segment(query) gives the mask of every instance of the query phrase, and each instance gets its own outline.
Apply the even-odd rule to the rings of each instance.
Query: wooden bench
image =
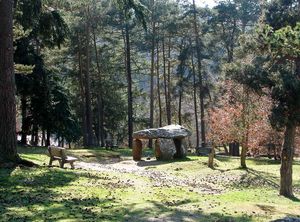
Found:
[[[105,148],[107,149],[111,149],[112,150],[118,148],[118,146],[116,140],[112,140],[106,139],[105,142]]]
[[[68,157],[65,153],[65,149],[60,147],[49,146],[48,149],[48,150],[50,157],[49,165],[52,166],[52,162],[55,160],[58,160],[61,168],[63,168],[65,163],[70,163],[72,169],[74,169],[74,163],[77,159],[77,158],[69,156]]]
[[[196,152],[198,156],[207,156],[212,153],[212,147],[208,146],[204,146],[206,147],[200,147],[196,148]]]

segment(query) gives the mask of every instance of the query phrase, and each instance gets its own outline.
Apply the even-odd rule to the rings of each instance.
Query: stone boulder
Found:
[[[183,138],[187,137],[191,135],[191,132],[187,129],[179,125],[169,125],[164,127],[158,128],[147,129],[139,131],[133,133],[133,138],[138,139],[154,139],[161,138],[170,139]]]
[[[182,138],[184,139],[175,139],[173,140],[176,148],[176,152],[174,156],[174,158],[185,158],[187,154],[187,151],[188,147],[186,141],[186,139]]]
[[[187,151],[187,147],[185,142],[185,138],[191,135],[191,132],[187,129],[179,125],[169,125],[164,127],[159,128],[147,129],[139,131],[133,133],[134,142],[133,157],[134,160],[139,161],[141,158],[141,149],[142,144],[141,140],[155,139],[155,155],[158,160],[170,160],[174,158],[185,158]]]
[[[155,144],[155,151],[156,159],[159,160],[171,160],[173,159],[176,152],[176,148],[174,143],[172,139],[156,139]]]
[[[178,159],[186,157],[187,152],[187,148],[186,144],[185,139],[169,139],[159,138],[161,139],[156,139],[155,144],[155,155],[158,161],[159,160],[167,160]]]

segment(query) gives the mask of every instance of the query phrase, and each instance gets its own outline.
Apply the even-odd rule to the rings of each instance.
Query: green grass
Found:
[[[140,162],[139,166],[142,172],[148,172],[147,175],[127,172],[109,171],[103,172],[79,169],[71,170],[68,165],[66,169],[61,169],[57,167],[47,167],[49,158],[46,154],[46,148],[28,148],[19,148],[22,157],[38,163],[42,167],[32,168],[0,169],[0,221],[163,221],[268,221],[288,216],[293,217],[300,217],[300,201],[296,199],[288,199],[278,195],[279,173],[280,163],[272,160],[262,159],[251,159],[247,161],[249,169],[243,170],[239,168],[239,158],[217,157],[214,171],[206,167],[207,157],[192,156],[180,161],[157,162],[153,160]],[[112,158],[125,163],[129,163],[131,151],[127,149],[121,149],[113,151],[96,149],[86,149],[68,150],[69,154],[78,157],[81,161],[92,162],[106,161]],[[294,170],[294,185],[296,197],[300,198],[300,163],[295,161]],[[162,183],[150,175],[157,173],[170,176],[170,182]],[[145,156],[152,155],[150,151],[146,150]],[[184,186],[177,185],[181,180]],[[193,180],[198,182],[193,184]]]

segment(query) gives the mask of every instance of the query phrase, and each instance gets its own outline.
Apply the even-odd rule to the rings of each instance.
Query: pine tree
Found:
[[[13,59],[13,5],[14,0],[7,0],[5,1],[0,1],[0,69],[0,98],[1,102],[0,111],[0,164],[5,163],[11,162],[16,163],[19,159],[17,152],[16,143],[16,115],[15,92],[14,62]]]

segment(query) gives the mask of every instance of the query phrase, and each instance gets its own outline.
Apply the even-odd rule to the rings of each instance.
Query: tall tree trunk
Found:
[[[39,129],[38,124],[36,124],[34,130],[34,146],[38,146],[39,140]]]
[[[22,145],[26,145],[27,143],[28,124],[26,123],[28,122],[27,119],[27,97],[25,95],[21,95],[21,110],[22,122],[21,139],[21,143]]]
[[[296,65],[295,70],[296,75],[300,78],[300,56],[296,58],[298,59],[295,60],[295,67]]]
[[[214,160],[215,152],[215,148],[214,144],[211,148],[211,150],[208,157],[208,167],[213,169],[214,167]]]
[[[31,137],[30,144],[33,145],[34,145],[34,123],[32,126],[31,133]]]
[[[79,33],[77,33],[78,43],[78,57],[79,75],[78,77],[79,81],[80,91],[81,101],[82,119],[82,126],[83,142],[83,146],[86,147],[88,139],[87,138],[87,127],[86,116],[85,99],[84,80],[83,74],[82,57],[82,47],[81,49],[82,43]]]
[[[284,135],[284,140],[281,152],[281,158],[280,179],[280,195],[282,195],[286,197],[293,197],[292,182],[292,168],[294,152],[295,138],[296,130],[296,126],[294,122],[290,120],[286,123],[286,127]],[[295,72],[298,77],[300,77],[300,57],[297,58],[295,62],[296,67],[295,68]]]
[[[179,98],[179,102],[178,107],[179,105],[178,110],[178,117],[179,125],[183,124],[182,123],[182,109],[181,111],[182,107],[182,99],[183,93],[181,88],[180,90]]]
[[[171,36],[169,36],[168,39],[168,64],[167,81],[167,87],[168,85],[167,95],[168,99],[167,100],[167,121],[169,126],[172,122],[171,105]]]
[[[168,99],[168,92],[167,87],[168,89],[167,82],[167,78],[166,67],[166,63],[165,46],[165,38],[163,35],[162,44],[162,48],[163,64],[163,73],[164,89],[165,104],[166,110],[166,116],[168,112],[167,110],[168,108],[167,109]],[[168,117],[167,119],[167,124],[168,122]]]
[[[229,155],[229,152],[226,144],[224,142],[223,147],[226,155]]]
[[[1,103],[0,110],[0,154],[0,163],[6,163],[11,162],[15,163],[19,161],[19,157],[17,153],[16,140],[16,114],[15,91],[14,64],[13,57],[13,6],[14,0],[2,0],[0,3],[0,71],[0,99]]]
[[[51,141],[51,135],[50,130],[47,130],[46,139],[46,146],[50,146],[51,144],[49,143],[51,143],[50,139]]]
[[[234,50],[230,47],[226,47],[227,51],[227,63],[231,63],[233,60],[233,51],[231,50]]]
[[[294,144],[296,129],[296,125],[291,122],[288,122],[286,126],[284,137],[284,140],[281,153],[281,158],[280,179],[280,195],[282,195],[288,197],[293,197],[292,182],[292,167],[294,151]]]
[[[241,168],[247,169],[245,168],[247,168],[246,159],[248,148],[248,140],[249,130],[246,130],[245,134],[246,134],[244,139],[242,140],[244,140],[242,144],[241,157]]]
[[[90,49],[89,45],[90,41],[90,28],[89,21],[87,21],[86,26],[86,64],[84,75],[85,73],[85,93],[86,111],[86,115],[87,135],[87,146],[90,147],[94,145],[93,123],[93,119],[92,108],[91,99],[90,72]]]
[[[201,131],[201,135],[202,145],[204,145],[205,147],[206,141],[206,134],[205,123],[204,97],[203,83],[202,70],[201,58],[200,45],[200,41],[199,32],[197,24],[196,9],[195,0],[193,0],[193,10],[194,8],[193,17],[194,17],[193,20],[194,32],[196,40],[196,51],[197,55],[198,73],[199,78],[200,98],[200,111]]]
[[[149,128],[153,128],[154,116],[154,77],[155,59],[154,61],[155,55],[155,34],[156,36],[154,17],[153,13],[154,1],[152,0],[152,29],[151,48],[151,59],[150,82],[150,109]],[[153,146],[152,139],[149,139],[149,141],[148,145],[151,149]]]
[[[45,134],[45,129],[42,129],[42,137],[41,146],[45,146],[45,139],[46,141]]]
[[[157,57],[156,64],[157,83],[158,102],[159,110],[159,127],[162,127],[162,111],[161,100],[160,83],[160,66],[159,61],[160,63],[159,52],[159,41],[157,41],[156,52]]]
[[[199,129],[198,118],[197,101],[197,92],[196,75],[194,61],[194,56],[192,53],[191,61],[192,59],[192,63],[193,79],[193,93],[194,109],[195,120],[196,136],[196,149],[198,148],[200,144],[199,143]]]
[[[61,140],[59,136],[57,139],[58,143],[58,147],[61,147]]]
[[[104,135],[104,120],[103,103],[103,99],[102,94],[101,96],[99,92],[97,96],[98,112],[98,136],[99,144],[102,148],[103,147],[105,146]]]
[[[132,87],[132,83],[131,64],[131,54],[130,43],[129,26],[128,22],[126,22],[125,27],[125,44],[126,42],[125,49],[126,65],[127,81],[128,101],[128,146],[131,148],[133,148],[133,136],[132,138],[133,130],[133,102]]]
[[[98,112],[98,136],[99,144],[102,148],[103,147],[105,146],[104,141],[104,108],[103,103],[104,105],[103,99],[103,95],[102,78],[101,69],[99,61],[99,54],[97,48],[95,31],[93,28],[93,38],[95,54],[96,60],[97,68],[99,79],[99,93],[97,94]]]
[[[248,107],[250,102],[249,99],[249,90],[247,86],[243,85],[243,93],[245,96],[244,100],[242,103],[242,115],[243,133],[242,143],[241,160],[241,167],[243,168],[247,168],[246,161],[246,157],[248,149],[249,128],[249,121],[247,118],[249,115],[249,107]]]

